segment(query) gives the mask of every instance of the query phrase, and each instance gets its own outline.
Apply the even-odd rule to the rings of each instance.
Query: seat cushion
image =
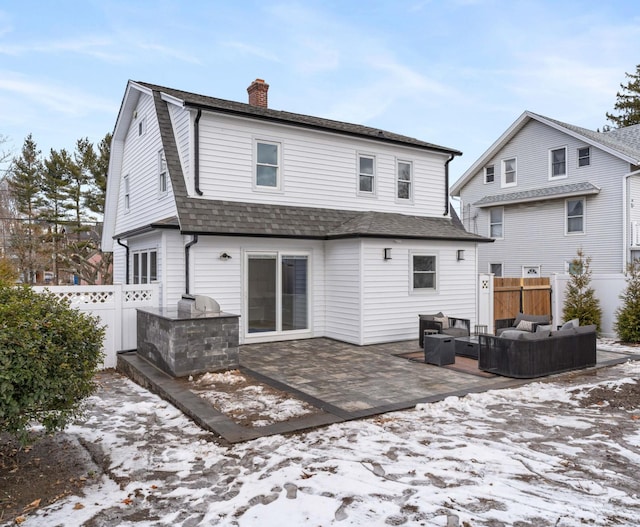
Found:
[[[523,320],[530,322],[534,322],[542,324],[550,324],[550,319],[549,315],[531,315],[520,313],[518,313],[517,317],[516,315],[515,326],[516,326]]]
[[[462,337],[467,336],[469,335],[468,331],[464,328],[451,327],[447,329],[443,329],[442,333],[448,335],[455,337]]]

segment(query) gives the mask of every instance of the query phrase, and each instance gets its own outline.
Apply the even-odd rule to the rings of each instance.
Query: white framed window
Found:
[[[256,140],[255,145],[255,175],[254,184],[256,188],[263,189],[270,189],[279,190],[281,186],[281,143],[275,142]]]
[[[563,148],[551,149],[549,152],[549,178],[551,179],[562,178],[567,177],[566,161],[567,157],[567,151],[566,147],[561,147]]]
[[[575,260],[571,260],[569,261],[565,261],[565,273],[572,275],[576,275],[581,274],[582,270],[582,267],[579,261]]]
[[[583,148],[578,148],[577,153],[578,167],[590,166],[590,147],[581,147]]]
[[[437,270],[437,257],[433,254],[423,254],[415,253],[411,255],[411,289],[414,291],[433,291],[437,290],[437,281],[438,277]]]
[[[517,158],[510,158],[502,161],[502,187],[516,186],[517,182]]]
[[[491,165],[484,168],[484,180],[485,184],[492,183],[494,182],[495,178],[495,166]]]
[[[376,165],[374,156],[361,154],[358,157],[358,191],[360,194],[371,195],[375,194],[376,190]]]
[[[585,198],[573,198],[565,200],[565,213],[566,219],[565,230],[566,234],[585,234],[585,215],[586,203]]]
[[[168,173],[166,159],[163,151],[161,149],[158,153],[158,189],[160,194],[164,194],[167,192],[168,184]]]
[[[123,179],[124,199],[124,207],[126,213],[130,210],[130,183],[129,174],[125,175]]]
[[[147,127],[146,122],[146,117],[142,117],[138,122],[137,128],[138,130],[138,137],[143,136],[146,132]]]
[[[133,261],[132,278],[133,284],[145,284],[157,281],[157,250],[149,250],[147,251],[139,251],[132,254]]]
[[[501,263],[490,263],[489,266],[489,272],[493,274],[494,274],[495,277],[502,277],[503,275],[503,264]]]
[[[540,277],[541,275],[541,268],[538,264],[537,266],[523,266],[522,269],[522,277],[525,278],[533,278]]]
[[[413,166],[411,162],[398,160],[397,163],[397,198],[403,200],[411,200],[413,189],[412,180]]]
[[[489,237],[498,239],[502,239],[504,236],[504,207],[495,207],[489,209]]]

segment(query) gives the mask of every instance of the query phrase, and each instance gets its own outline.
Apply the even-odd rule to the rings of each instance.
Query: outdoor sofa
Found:
[[[478,366],[480,370],[515,378],[533,378],[590,367],[596,364],[596,325],[571,327],[569,323],[562,329],[552,331],[545,329],[533,332],[519,331],[503,331],[500,336],[486,335],[479,335],[479,357]]]
[[[535,332],[539,326],[546,326],[552,324],[549,315],[530,315],[522,313],[518,313],[518,315],[514,318],[496,320],[494,326],[496,335],[500,336],[502,332],[510,330],[518,330],[531,332]],[[552,329],[550,327],[543,329]]]
[[[425,330],[429,330],[456,338],[461,337],[466,337],[470,335],[470,320],[448,316],[441,312],[436,314],[419,314],[419,346],[423,349],[423,339]]]

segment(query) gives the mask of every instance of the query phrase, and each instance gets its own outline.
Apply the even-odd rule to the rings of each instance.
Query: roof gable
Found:
[[[170,97],[188,107],[198,108],[209,111],[234,115],[257,120],[262,120],[299,127],[316,129],[346,135],[361,137],[376,141],[397,144],[440,152],[450,155],[463,155],[460,151],[388,131],[356,124],[272,109],[193,93],[143,82],[136,82],[132,84]]]
[[[534,120],[567,134],[623,160],[632,164],[640,165],[640,125],[635,125],[631,127],[604,132],[597,132],[549,118],[526,110],[463,174],[451,187],[451,196],[459,196],[462,189],[486,163],[514,137],[518,134],[527,123]]]

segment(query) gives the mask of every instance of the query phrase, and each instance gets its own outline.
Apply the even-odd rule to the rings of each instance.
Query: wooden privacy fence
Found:
[[[533,315],[553,315],[551,308],[551,286],[549,277],[529,278],[504,278],[494,277],[494,320],[513,318],[520,312]]]

